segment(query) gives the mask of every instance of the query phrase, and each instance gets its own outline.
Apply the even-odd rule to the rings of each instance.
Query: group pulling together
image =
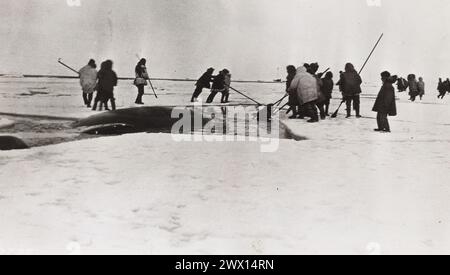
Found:
[[[318,63],[310,63],[297,68],[293,65],[287,66],[286,89],[289,100],[287,104],[289,108],[287,113],[292,112],[290,119],[302,119],[309,118],[308,123],[316,123],[330,115],[329,109],[334,87],[336,84],[342,94],[342,101],[346,106],[346,117],[350,118],[354,109],[356,118],[361,118],[360,107],[360,96],[362,92],[362,78],[351,63],[345,64],[345,70],[340,72],[338,82],[334,84],[333,73],[327,70],[322,73],[318,73],[320,67]],[[116,109],[114,90],[118,83],[118,78],[113,69],[113,62],[109,59],[102,63],[98,72],[95,60],[90,60],[88,64],[79,71],[80,81],[83,92],[83,101],[86,106],[96,111],[98,106],[100,111],[104,108],[109,111],[108,103],[110,103],[112,111]],[[377,112],[378,132],[391,132],[387,117],[397,115],[394,84],[396,84],[399,92],[409,91],[410,100],[414,102],[418,96],[421,101],[425,93],[425,83],[420,76],[417,81],[415,74],[411,74],[406,78],[393,76],[386,71],[381,74],[382,86],[374,105],[373,111]],[[212,103],[218,93],[222,94],[221,103],[229,103],[231,75],[229,70],[224,69],[214,76],[215,68],[209,68],[195,83],[196,87],[190,102],[196,102],[204,89],[210,89],[210,94],[207,99],[206,103]],[[150,80],[146,65],[146,59],[141,59],[136,66],[134,84],[138,91],[135,104],[142,105],[145,88]],[[443,81],[439,78],[438,91],[438,98],[444,99],[446,93],[450,93],[450,79]],[[94,100],[94,92],[97,92]]]
[[[301,118],[309,117],[308,123],[316,123],[321,119],[325,119],[329,114],[329,108],[334,86],[333,76],[332,72],[321,73],[317,74],[320,66],[316,63],[306,64],[296,69],[293,65],[287,67],[286,91],[289,96],[289,109],[293,114],[290,119]],[[390,127],[387,117],[397,115],[395,96],[395,91],[393,85],[397,80],[397,76],[393,76],[388,72],[381,73],[382,87],[377,97],[373,110],[378,113],[377,117],[378,127],[375,131],[382,132],[390,132]],[[347,63],[344,72],[340,72],[340,79],[336,84],[339,88],[342,94],[342,102],[346,104],[347,118],[351,117],[352,106],[357,118],[361,118],[360,109],[360,95],[362,92],[361,86],[363,82],[359,74],[351,63]]]

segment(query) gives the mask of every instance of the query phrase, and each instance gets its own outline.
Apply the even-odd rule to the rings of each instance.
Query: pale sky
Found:
[[[76,68],[84,66],[91,57],[99,62],[106,59],[115,60],[115,68],[120,76],[132,76],[138,55],[149,58],[151,77],[196,78],[210,66],[220,69],[229,68],[235,79],[270,80],[277,78],[277,67],[281,70],[283,79],[286,64],[300,65],[305,62],[319,62],[323,69],[330,67],[337,73],[349,60],[359,69],[381,33],[385,32],[385,37],[362,77],[370,80],[378,80],[380,71],[387,70],[399,74],[415,73],[433,81],[440,76],[450,76],[450,0],[381,0],[381,7],[367,4],[378,0],[127,0],[80,0],[81,7],[71,7],[66,0],[2,0],[0,15],[0,73],[49,74],[72,74],[55,62],[60,57]]]

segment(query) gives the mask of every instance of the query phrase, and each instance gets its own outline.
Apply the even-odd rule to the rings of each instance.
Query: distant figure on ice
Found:
[[[297,73],[290,86],[289,91],[293,92],[297,92],[298,97],[300,106],[304,109],[305,112],[311,119],[307,122],[312,123],[318,122],[319,120],[318,112],[316,106],[318,98],[318,89],[317,82],[316,78],[307,72],[307,68],[304,66],[297,68]]]
[[[225,74],[225,88],[223,92],[222,93],[221,103],[228,103],[229,101],[230,90],[231,80],[232,75],[229,72],[226,76]]]
[[[118,83],[118,78],[116,74],[113,70],[113,63],[111,60],[104,61],[101,66],[101,69],[98,74],[98,87],[97,96],[92,110],[96,110],[98,102],[100,102],[99,110],[102,111],[102,105],[105,105],[106,110],[108,110],[107,103],[109,101],[111,101],[112,110],[116,109],[114,94],[114,88]]]
[[[419,85],[414,74],[410,74],[408,77],[408,83],[410,99],[413,103],[415,101],[420,92],[419,91]]]
[[[389,132],[391,131],[388,119],[388,116],[396,116],[397,114],[396,104],[395,97],[395,90],[392,83],[395,83],[396,77],[391,77],[391,74],[386,71],[381,74],[382,87],[378,95],[373,108],[373,112],[377,112],[377,120],[378,128],[374,131],[381,132]]]
[[[96,69],[97,67],[95,60],[91,59],[88,64],[79,71],[80,80],[80,84],[82,88],[82,95],[84,102],[85,105],[89,108],[91,108],[91,104],[93,99],[93,95],[96,89],[97,83],[97,74],[98,74]]]
[[[142,105],[144,104],[142,100],[143,97],[145,93],[145,86],[147,86],[147,80],[149,80],[149,77],[146,66],[146,59],[142,58],[138,63],[135,68],[135,73],[136,77],[134,81],[134,85],[138,88],[138,94],[136,99],[135,104]]]
[[[439,98],[443,99],[445,96],[447,92],[446,86],[444,82],[443,83],[442,78],[439,78],[439,81],[437,89],[439,93],[438,98]]]
[[[322,80],[322,84],[321,91],[325,99],[322,104],[324,105],[325,112],[325,116],[329,116],[329,108],[330,102],[332,98],[332,93],[334,85],[333,78],[333,73],[331,72],[327,72],[325,76]]]
[[[297,91],[290,91],[290,86],[296,75],[297,71],[296,67],[292,65],[288,65],[286,69],[287,70],[286,85],[286,92],[288,93],[289,97],[288,101],[289,109],[293,112],[292,116],[289,117],[289,119],[293,119],[297,118],[298,112],[299,102],[298,98]]]
[[[404,78],[400,77],[397,81],[397,86],[398,92],[404,92],[406,91],[408,87],[408,83]]]
[[[418,87],[419,91],[419,96],[421,101],[422,100],[424,95],[425,95],[425,83],[422,77],[419,77]]]
[[[213,80],[213,78],[214,68],[209,68],[197,81],[195,85],[197,87],[196,88],[191,99],[191,102],[196,102],[198,99],[204,88],[210,89],[211,87],[211,83]]]
[[[343,97],[346,102],[347,110],[347,118],[351,118],[351,113],[352,101],[353,103],[353,109],[355,110],[357,119],[361,117],[360,112],[360,95],[362,92],[361,86],[362,82],[361,78],[351,63],[347,63],[345,67],[345,71],[342,75],[340,80],[343,87]]]
[[[212,103],[217,93],[221,93],[224,92],[225,88],[225,76],[230,73],[227,69],[223,69],[218,75],[214,77],[214,79],[211,90],[211,94],[209,96],[207,100],[207,103]]]

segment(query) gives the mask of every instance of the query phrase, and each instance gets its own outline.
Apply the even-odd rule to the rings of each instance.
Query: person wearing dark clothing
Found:
[[[223,93],[225,90],[225,79],[226,75],[230,73],[227,69],[223,69],[218,75],[214,77],[213,83],[211,89],[211,93],[208,98],[207,101],[207,103],[212,103],[215,97],[218,93]]]
[[[92,110],[96,110],[98,104],[100,101],[100,110],[102,110],[102,105],[103,103],[108,111],[107,105],[107,101],[111,101],[112,110],[116,109],[114,94],[114,88],[118,83],[118,78],[116,74],[113,70],[113,63],[110,59],[101,64],[101,69],[98,74],[98,89],[97,96]]]
[[[373,108],[373,112],[377,112],[377,120],[378,128],[374,131],[381,132],[391,132],[390,126],[388,120],[388,116],[396,116],[397,112],[395,96],[395,90],[392,83],[395,83],[396,77],[391,77],[391,74],[386,71],[381,74],[382,83],[382,87],[378,95]]]
[[[324,97],[324,101],[322,103],[324,106],[325,112],[325,116],[329,116],[329,107],[332,96],[332,93],[334,85],[333,78],[333,73],[331,72],[327,72],[325,76],[322,80],[321,92]]]
[[[214,72],[214,68],[209,68],[197,81],[195,85],[197,87],[196,88],[191,99],[191,102],[196,102],[198,97],[199,97],[202,92],[204,88],[210,89],[211,87],[211,83],[213,80],[213,76],[212,76]]]
[[[225,77],[225,81],[224,79],[225,84],[225,88],[223,92],[222,93],[221,103],[229,103],[230,88],[231,82],[231,78],[232,76],[229,72]]]
[[[295,77],[297,70],[295,66],[291,65],[286,68],[287,69],[286,86],[286,92],[287,92],[289,96],[288,105],[292,111],[293,112],[292,116],[288,117],[291,119],[297,118],[298,112],[299,103],[298,96],[296,91],[289,91],[292,82]]]
[[[311,63],[307,68],[307,72],[308,72],[313,75],[315,76],[318,71],[320,67],[318,63]]]
[[[415,101],[417,96],[419,96],[420,93],[419,88],[419,84],[417,80],[416,81],[416,77],[414,74],[410,74],[408,77],[408,84],[410,92],[409,91],[410,99],[413,103]]]
[[[345,67],[345,71],[341,77],[341,81],[340,85],[342,85],[344,99],[346,103],[347,109],[347,118],[351,117],[351,113],[352,101],[353,103],[353,109],[355,110],[357,119],[361,117],[360,112],[360,95],[362,92],[361,88],[362,80],[352,64],[348,63]]]
[[[442,78],[439,78],[439,82],[438,87],[437,89],[439,93],[438,98],[444,99],[443,98],[445,97],[447,90],[445,86],[446,86],[444,82],[443,83]]]
[[[408,82],[402,77],[397,80],[397,86],[398,92],[404,92],[406,91],[408,87]]]
[[[147,86],[147,80],[149,80],[149,77],[146,66],[146,59],[141,59],[138,63],[135,68],[135,73],[136,77],[134,81],[134,85],[138,88],[138,94],[136,99],[135,104],[143,105],[144,104],[142,100],[143,96],[145,93],[145,86]]]
[[[343,73],[341,70],[339,73],[339,80],[336,84],[338,87],[339,85],[339,90],[341,93],[343,97],[344,88],[343,81],[342,82],[343,77]]]
[[[450,92],[450,80],[448,77],[443,83],[443,87],[442,96],[439,97],[442,99],[443,99],[448,91],[449,94]]]

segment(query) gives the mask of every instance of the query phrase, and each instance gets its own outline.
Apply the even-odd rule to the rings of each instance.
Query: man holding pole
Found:
[[[353,109],[355,110],[357,119],[361,117],[360,112],[360,95],[362,92],[361,86],[362,80],[360,76],[351,63],[347,63],[345,67],[345,71],[341,77],[341,82],[343,86],[343,93],[344,99],[346,103],[347,109],[347,118],[351,118],[351,113],[352,101],[353,103]]]

